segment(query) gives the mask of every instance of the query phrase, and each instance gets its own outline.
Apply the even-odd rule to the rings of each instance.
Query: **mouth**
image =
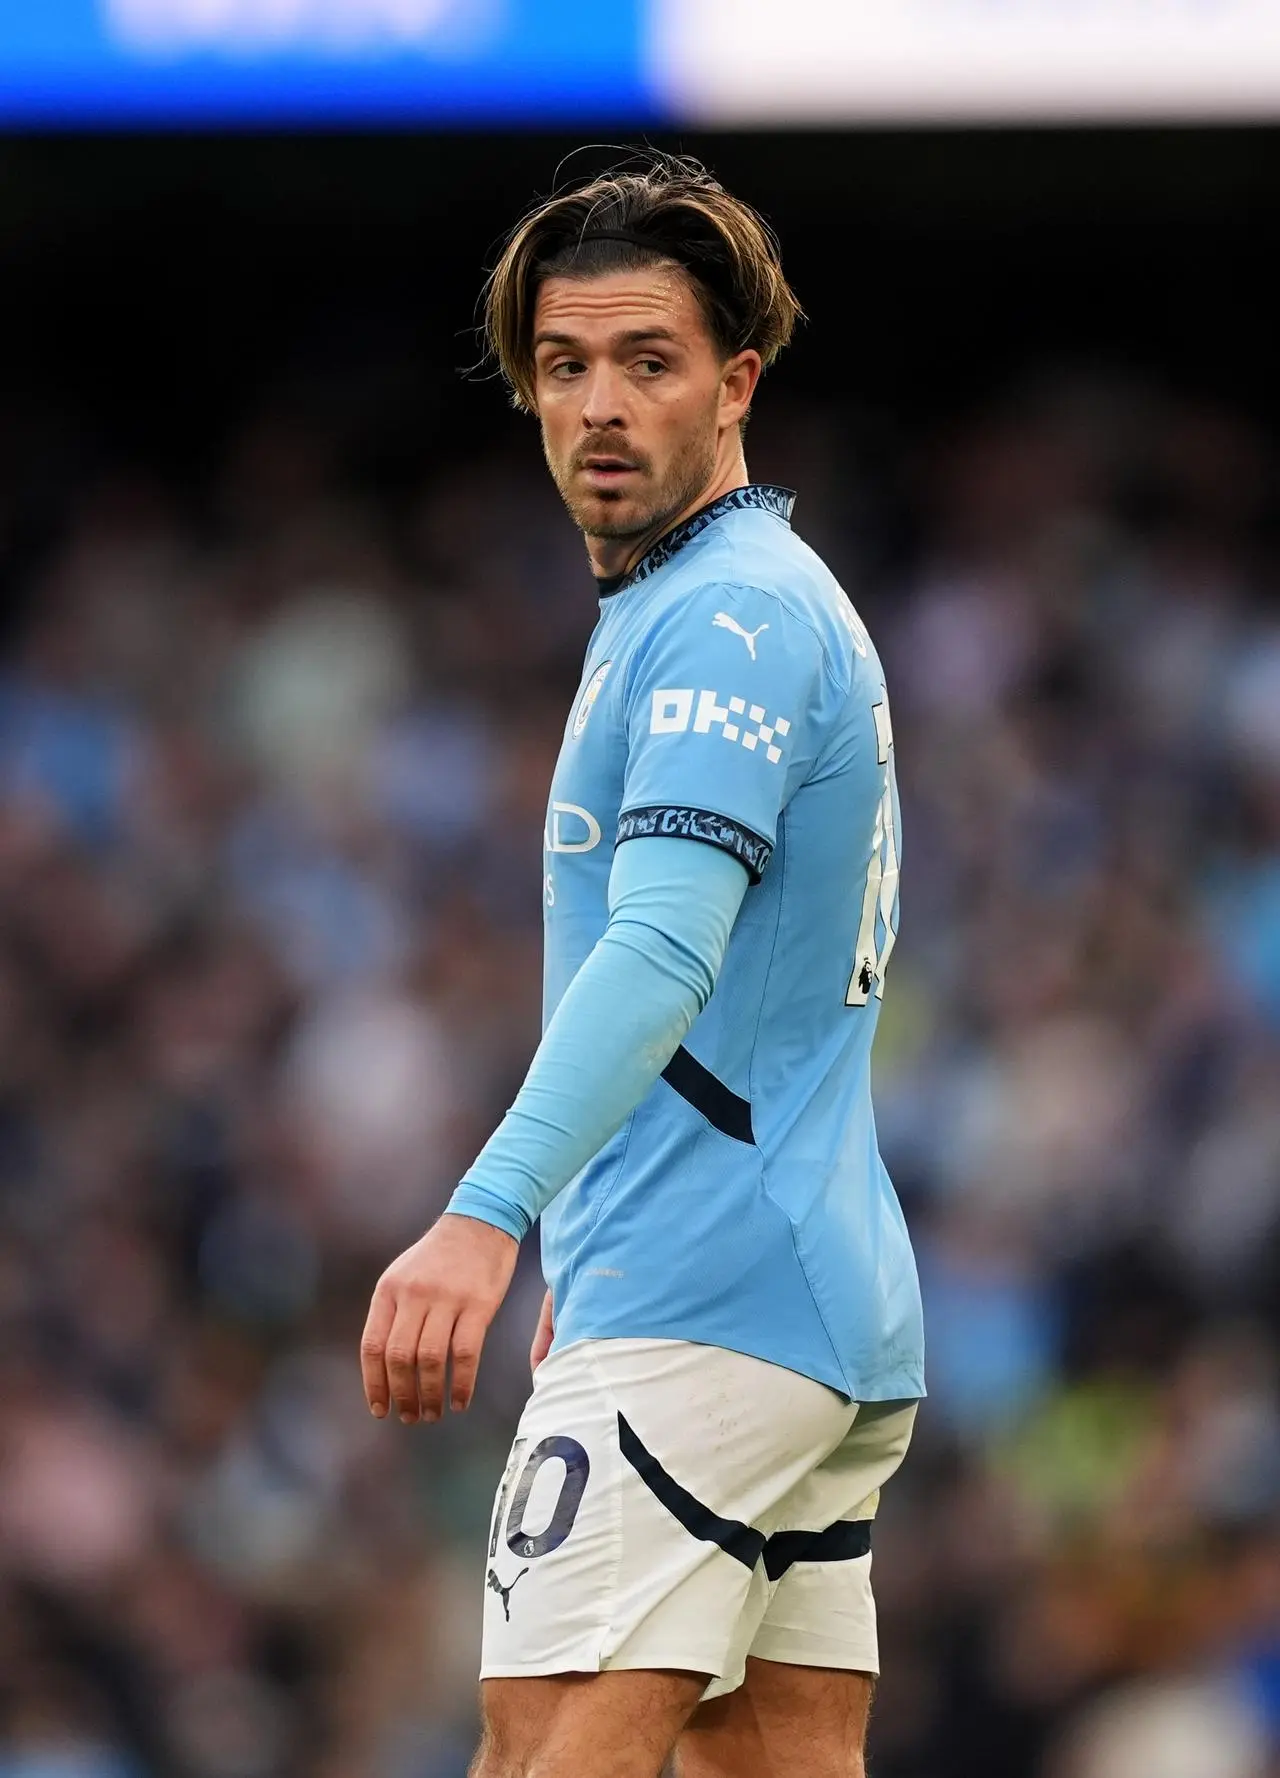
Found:
[[[622,458],[600,456],[585,459],[581,465],[582,471],[593,485],[599,488],[615,488],[623,484],[628,477],[638,475],[640,471],[637,465]]]

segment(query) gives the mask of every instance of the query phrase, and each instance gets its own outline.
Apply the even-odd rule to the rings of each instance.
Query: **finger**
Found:
[[[439,1419],[443,1411],[446,1366],[454,1325],[454,1311],[437,1307],[428,1315],[419,1335],[416,1357],[416,1388],[423,1420],[429,1423]]]
[[[531,1374],[535,1372],[547,1355],[554,1337],[554,1329],[551,1293],[548,1291],[545,1296],[530,1353]]]
[[[412,1424],[419,1419],[417,1356],[425,1314],[421,1300],[401,1290],[395,1320],[388,1336],[385,1359],[392,1403],[403,1423]]]
[[[460,1316],[453,1330],[451,1345],[451,1406],[454,1412],[465,1412],[473,1397],[480,1358],[487,1331],[488,1321],[480,1312],[471,1309]]]
[[[364,1392],[372,1413],[377,1417],[386,1417],[390,1396],[385,1360],[387,1340],[394,1318],[395,1306],[392,1292],[380,1283],[374,1291],[360,1346],[360,1359]]]

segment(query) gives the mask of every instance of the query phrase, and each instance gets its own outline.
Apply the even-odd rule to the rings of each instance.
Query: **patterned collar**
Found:
[[[766,510],[789,524],[796,497],[794,490],[772,484],[749,484],[729,492],[692,514],[656,541],[629,573],[619,577],[599,578],[598,585],[601,597],[608,597],[640,582],[664,566],[683,548],[711,524],[728,512],[747,509]]]

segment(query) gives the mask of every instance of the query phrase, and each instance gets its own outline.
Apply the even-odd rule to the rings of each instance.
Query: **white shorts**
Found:
[[[518,1677],[616,1669],[675,1669],[711,1675],[707,1698],[741,1685],[748,1654],[786,1663],[879,1672],[876,1621],[870,1581],[870,1534],[880,1489],[899,1467],[911,1437],[917,1403],[855,1404],[796,1372],[718,1347],[670,1340],[612,1339],[582,1341],[552,1355],[539,1367],[495,1501],[488,1550],[481,1678]]]

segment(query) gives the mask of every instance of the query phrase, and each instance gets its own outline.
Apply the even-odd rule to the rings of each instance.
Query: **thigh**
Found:
[[[879,1671],[877,1624],[871,1580],[873,1527],[881,1491],[900,1466],[910,1442],[917,1403],[862,1403],[844,1440],[798,1484],[786,1504],[780,1532],[771,1539],[766,1561],[772,1586],[769,1600],[748,1651],[770,1663],[875,1674]]]
[[[675,1768],[677,1778],[792,1778],[800,1772],[807,1778],[860,1778],[874,1680],[871,1674],[782,1664],[750,1656],[743,1685],[735,1691],[698,1705],[680,1734]]]
[[[482,1678],[521,1679],[576,1673],[642,1670],[702,1673],[725,1689],[739,1682],[747,1649],[770,1596],[762,1552],[784,1501],[844,1438],[855,1410],[831,1390],[788,1371],[724,1349],[662,1340],[585,1341],[554,1354],[541,1365],[496,1504],[488,1548]]]
[[[492,1679],[482,1682],[483,1737],[471,1778],[617,1778],[659,1778],[681,1728],[698,1702],[706,1676],[669,1672],[639,1671],[520,1679]]]

